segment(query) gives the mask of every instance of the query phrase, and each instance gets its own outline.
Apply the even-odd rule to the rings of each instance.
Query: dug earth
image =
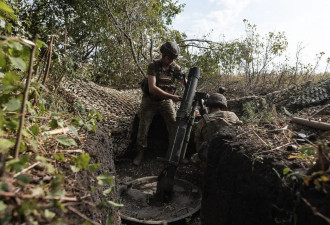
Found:
[[[272,112],[271,122],[248,122],[237,128],[230,128],[219,131],[209,144],[208,153],[208,164],[204,175],[198,168],[191,164],[179,166],[176,177],[184,179],[201,188],[203,194],[201,209],[197,216],[185,220],[179,224],[226,225],[249,225],[296,224],[303,225],[310,224],[317,225],[330,224],[330,191],[329,150],[330,146],[329,131],[324,131],[290,123],[290,118],[281,114],[280,108],[285,106],[297,116],[322,121],[326,123],[330,122],[330,109],[325,107],[330,103],[330,78],[314,85],[309,83],[302,87],[291,88],[264,96],[256,96],[229,100],[229,107],[240,116],[246,116],[243,111],[243,103],[250,102],[255,114],[260,112],[266,105]],[[164,122],[157,116],[154,120],[149,133],[150,148],[143,163],[137,168],[132,165],[131,160],[134,155],[133,143],[138,121],[135,117],[141,95],[140,90],[115,90],[80,81],[71,82],[67,81],[61,90],[64,95],[70,96],[70,101],[79,102],[87,108],[97,108],[105,119],[100,126],[103,133],[108,135],[109,140],[97,141],[93,140],[97,147],[87,148],[95,162],[101,160],[104,164],[103,170],[109,169],[116,177],[117,190],[112,195],[118,197],[118,187],[137,178],[159,175],[161,169],[155,158],[164,156],[168,145],[166,138],[168,135],[164,126]],[[188,156],[194,152],[194,146],[190,142]],[[127,224],[127,222],[116,219],[113,224]],[[305,154],[306,145],[314,154]],[[118,218],[118,212],[113,210],[114,218]],[[300,133],[308,135],[302,138],[297,137]],[[107,146],[102,148],[103,142],[107,142]],[[109,157],[110,163],[106,161],[105,156]]]

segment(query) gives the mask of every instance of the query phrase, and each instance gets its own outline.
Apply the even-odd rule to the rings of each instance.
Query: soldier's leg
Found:
[[[176,112],[174,106],[174,104],[172,100],[167,100],[161,102],[158,108],[160,113],[166,124],[169,135],[169,143],[171,143],[174,137],[174,133],[176,118]]]
[[[142,99],[139,118],[140,118],[138,131],[136,145],[138,154],[137,155],[133,162],[134,165],[139,165],[143,159],[144,149],[147,148],[147,138],[149,129],[153,118],[157,110],[155,106],[149,98],[150,97],[143,97]]]

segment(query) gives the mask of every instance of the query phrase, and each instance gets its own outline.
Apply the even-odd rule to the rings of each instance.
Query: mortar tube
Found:
[[[173,140],[172,139],[167,153],[167,157],[169,164],[177,166],[179,163],[180,157],[183,144],[185,138],[190,115],[198,81],[200,77],[200,69],[196,67],[190,69],[189,73],[188,80],[180,107],[177,114],[176,127]]]
[[[195,119],[195,112],[197,108],[198,102],[199,101],[194,100],[191,112],[190,117],[188,124],[187,130],[185,136],[184,141],[181,152],[181,160],[185,159],[185,158],[187,147],[189,143],[192,127],[194,123]]]

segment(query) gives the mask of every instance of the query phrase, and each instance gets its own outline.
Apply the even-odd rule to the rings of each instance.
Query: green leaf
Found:
[[[45,218],[50,219],[54,218],[54,217],[56,214],[55,213],[50,211],[47,209],[44,211],[44,214]]]
[[[283,175],[286,175],[290,172],[290,168],[284,168],[283,171]]]
[[[48,172],[51,173],[55,173],[55,169],[53,165],[47,162],[50,161],[51,161],[51,160],[42,156],[38,156],[37,155],[36,160],[42,162],[42,164],[46,167]]]
[[[44,190],[40,187],[37,186],[36,188],[32,189],[32,197],[37,196],[44,196]]]
[[[95,164],[91,164],[88,166],[88,170],[93,173],[95,173],[97,169],[101,166],[101,163],[97,163]]]
[[[8,161],[7,163],[7,167],[13,171],[17,173],[18,171],[19,173],[28,161],[30,158],[30,156],[26,154],[22,156],[21,155],[21,159],[20,160],[14,159]]]
[[[57,128],[58,126],[57,120],[56,119],[52,119],[51,124],[50,122],[50,127],[53,129]]]
[[[46,47],[48,47],[48,45],[44,42],[38,39],[37,42],[37,48]]]
[[[81,225],[90,225],[92,224],[88,221],[86,221]]]
[[[2,0],[0,2],[0,7],[1,15],[6,14],[4,15],[10,18],[10,19],[17,20],[17,19],[14,14],[14,11]]]
[[[8,111],[11,112],[17,111],[17,110],[21,108],[22,104],[20,100],[18,99],[12,99],[6,104],[4,105],[6,106]]]
[[[122,207],[125,205],[117,203],[116,203],[112,201],[108,201],[108,203],[116,208]]]
[[[2,201],[0,201],[0,212],[2,212],[7,209],[7,205]]]
[[[314,147],[310,146],[302,146],[300,150],[301,152],[306,154],[310,156],[313,155],[315,155],[315,151]]]
[[[59,161],[60,160],[64,162],[65,162],[65,158],[63,154],[53,154],[54,158]]]
[[[16,179],[22,183],[20,184],[24,184],[22,185],[30,183],[32,180],[32,179],[29,175],[25,174],[20,174],[22,175],[19,175]]]
[[[111,192],[113,188],[111,187],[103,191],[103,195],[106,196],[111,193]]]
[[[2,80],[2,84],[6,86],[15,86],[17,82],[19,82],[20,79],[19,78],[17,74],[13,72],[8,72],[8,74],[7,72]]]
[[[64,196],[64,195],[61,185],[62,185],[64,181],[64,177],[62,175],[58,174],[57,174],[54,179],[53,178],[51,182],[50,183],[50,191],[52,195],[59,196]]]
[[[98,183],[98,184],[102,186],[105,185],[114,185],[114,178],[113,176],[101,175],[97,177]]]
[[[0,130],[2,128],[5,121],[5,119],[3,115],[2,110],[0,110]]]
[[[7,63],[6,62],[6,58],[3,52],[1,50],[0,53],[0,66],[1,68],[5,68]]]
[[[72,172],[76,173],[80,171],[81,170],[77,167],[73,165],[70,166],[70,167],[72,171]]]
[[[8,44],[9,47],[18,51],[21,51],[23,49],[23,45],[21,43],[14,41],[9,41]]]
[[[72,160],[76,165],[78,168],[83,169],[87,169],[88,167],[88,166],[90,159],[90,155],[87,153],[85,153],[78,156],[79,157],[74,157]]]
[[[9,56],[9,58],[11,62],[14,67],[19,69],[25,72],[27,68],[25,63],[21,58],[17,57],[13,57]]]
[[[68,127],[73,134],[77,137],[78,137],[78,133],[76,128],[73,126],[68,126]]]
[[[34,125],[30,127],[30,129],[33,135],[35,136],[39,135],[39,126],[35,125]]]
[[[0,138],[0,152],[5,153],[7,153],[9,149],[15,145],[15,142],[12,141],[7,139]]]
[[[77,144],[74,139],[63,137],[57,137],[56,140],[61,144],[65,146],[77,146]]]

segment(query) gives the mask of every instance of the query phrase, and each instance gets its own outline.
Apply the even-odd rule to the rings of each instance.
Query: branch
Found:
[[[29,194],[22,194],[11,192],[0,192],[0,196],[11,197],[15,197],[26,199],[37,199],[54,200],[71,201],[77,201],[79,200],[75,197],[70,197],[62,196],[64,197],[58,196],[44,196],[36,195],[38,196],[33,196]]]
[[[47,79],[49,74],[51,61],[52,55],[52,47],[54,39],[54,34],[53,36],[52,34],[51,39],[49,46],[49,54],[47,64],[47,69],[46,69],[44,77],[42,83],[44,85]]]
[[[139,70],[144,77],[146,77],[146,73],[144,71],[141,67],[137,59],[136,54],[134,47],[134,45],[132,39],[129,34],[124,31],[120,26],[117,20],[113,14],[112,15],[111,9],[108,3],[108,1],[105,1],[107,7],[108,13],[113,22],[115,26],[124,36],[129,42],[131,51],[134,61],[136,64]]]
[[[325,220],[329,225],[330,223],[330,219],[322,214],[323,213],[318,212],[316,208],[311,205],[305,198],[302,198],[302,199],[305,203],[308,207],[309,206],[315,216],[318,216]]]
[[[151,63],[153,60],[153,56],[152,52],[153,46],[153,39],[151,36],[150,43],[150,47],[149,51],[150,59]]]
[[[21,171],[17,173],[13,176],[15,178],[19,176],[20,174],[24,173],[29,170],[40,164],[42,162],[37,162],[35,163],[27,168],[26,168]]]
[[[143,57],[147,62],[148,60],[144,53],[143,54],[143,49],[144,41],[142,31],[140,31],[141,39],[141,45],[140,52]]]
[[[68,206],[68,209],[75,213],[79,216],[86,220],[95,225],[101,225],[101,224],[94,221],[90,219],[85,215],[80,212],[76,209],[70,206]]]
[[[21,109],[21,113],[19,127],[17,135],[17,137],[15,145],[15,159],[18,159],[19,152],[21,139],[24,122],[25,115],[26,105],[28,98],[29,89],[32,75],[33,71],[33,63],[36,47],[36,43],[38,39],[38,35],[36,35],[34,42],[35,43],[33,47],[32,48],[30,56],[29,69],[28,75],[26,81],[23,100]]]

